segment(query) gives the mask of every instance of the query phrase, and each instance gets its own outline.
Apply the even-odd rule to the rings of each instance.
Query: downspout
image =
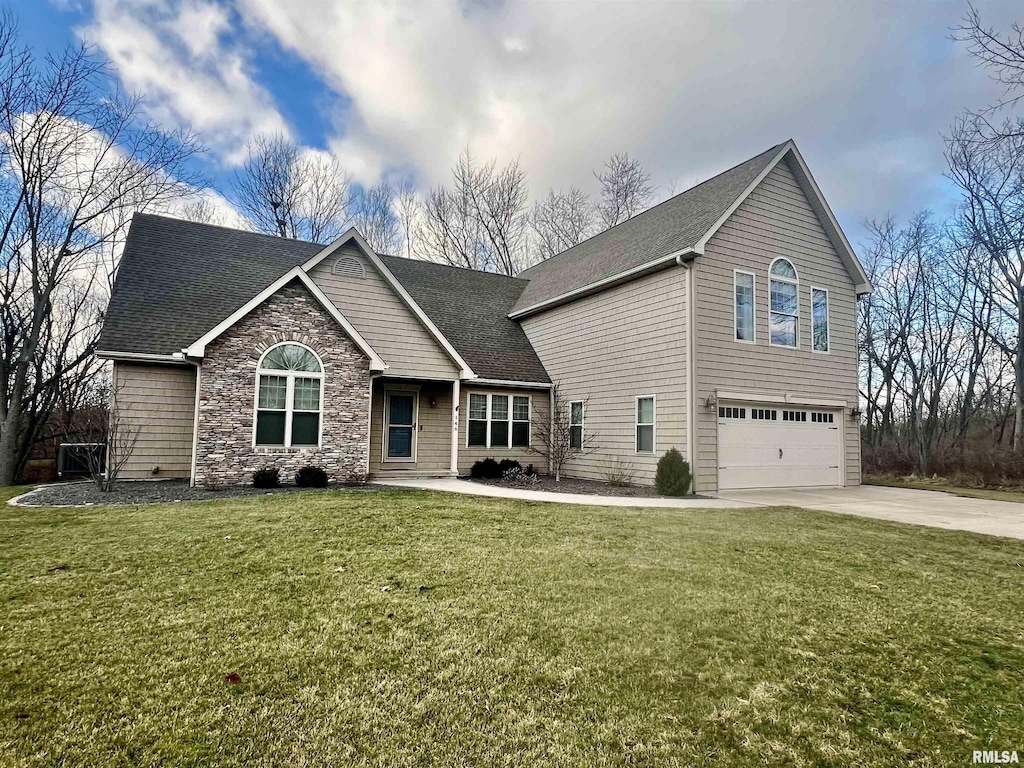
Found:
[[[696,493],[697,464],[696,437],[694,427],[694,416],[696,409],[696,378],[695,307],[695,277],[692,263],[681,255],[676,255],[676,263],[686,269],[686,308],[685,312],[686,322],[686,364],[684,370],[684,379],[687,401],[686,413],[687,457],[690,464],[693,481],[691,492]]]
[[[549,476],[554,474],[553,458],[554,449],[556,416],[555,411],[555,405],[556,397],[555,386],[553,383],[549,390],[549,434],[548,457],[548,472]]]
[[[190,487],[195,487],[196,479],[198,442],[199,417],[200,413],[201,371],[202,366],[201,362],[195,362],[196,374],[196,385],[194,411],[193,436],[190,478]]]

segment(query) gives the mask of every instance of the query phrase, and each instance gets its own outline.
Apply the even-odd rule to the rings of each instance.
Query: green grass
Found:
[[[942,478],[909,478],[885,475],[873,475],[864,477],[864,484],[871,485],[943,492],[960,497],[1024,503],[1024,489],[994,489],[965,487],[954,485]]]
[[[81,766],[337,765],[840,766],[967,765],[975,748],[1024,748],[1024,542],[784,508],[696,512],[595,508],[398,491],[377,493],[333,492],[191,504],[73,509],[0,509],[0,765]]]

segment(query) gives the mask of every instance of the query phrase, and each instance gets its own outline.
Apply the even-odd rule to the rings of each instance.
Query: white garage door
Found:
[[[719,406],[718,433],[719,490],[751,488],[834,486],[842,484],[841,467],[841,412],[821,409],[740,404]]]

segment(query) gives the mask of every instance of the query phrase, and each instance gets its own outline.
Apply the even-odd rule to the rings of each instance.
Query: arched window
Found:
[[[769,272],[770,280],[770,295],[769,340],[771,345],[785,346],[794,348],[798,346],[798,275],[792,263],[783,257],[772,262]]]
[[[333,274],[340,276],[360,279],[365,277],[365,272],[363,264],[358,258],[351,256],[342,256],[334,263],[333,270]]]
[[[318,446],[320,441],[323,371],[321,362],[315,353],[304,345],[288,342],[271,347],[262,355],[257,368],[257,394],[254,442],[256,446],[296,447],[301,446]]]

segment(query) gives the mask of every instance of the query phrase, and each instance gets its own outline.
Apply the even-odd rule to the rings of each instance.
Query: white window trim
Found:
[[[756,315],[757,300],[756,273],[746,270],[734,269],[733,293],[732,297],[733,309],[733,340],[738,343],[749,344],[757,344],[757,324]],[[738,283],[737,279],[740,274],[746,275],[751,277],[752,285],[752,326],[753,338],[748,340],[737,338],[738,322],[738,310],[736,297],[737,293]]]
[[[252,420],[252,448],[261,450],[292,449],[291,438],[292,417],[294,412],[294,378],[315,378],[320,380],[320,401],[317,444],[295,446],[296,449],[318,449],[322,447],[322,441],[324,421],[324,412],[325,379],[323,361],[315,351],[307,345],[294,341],[286,341],[275,344],[266,349],[260,357],[256,366]],[[257,423],[259,408],[260,379],[263,375],[286,377],[285,438],[284,444],[257,444]],[[320,372],[298,371],[288,371],[277,369],[265,369],[261,366],[267,355],[275,349],[287,345],[299,346],[309,351],[316,359],[320,368]],[[311,413],[315,411],[300,410],[299,413]],[[261,409],[270,411],[279,409]]]
[[[523,395],[515,394],[510,396],[510,419],[509,442],[509,448],[522,448],[529,449],[532,445],[532,395]],[[514,428],[516,423],[522,423],[524,420],[515,418],[515,397],[527,398],[527,417],[526,421],[527,425],[527,444],[524,446],[512,446]]]
[[[636,396],[634,406],[634,455],[654,455],[657,451],[657,396],[653,394]],[[652,451],[638,451],[638,432],[639,426],[652,426]],[[639,423],[639,401],[643,399],[651,399],[653,406],[653,419],[650,425]]]
[[[514,448],[525,450],[532,446],[532,395],[517,394],[506,392],[491,393],[491,392],[468,391],[466,395],[466,431],[465,448],[470,449],[481,449],[502,448],[510,450]],[[507,442],[504,444],[494,445],[491,438],[493,417],[492,399],[495,396],[508,398],[508,418],[500,421],[509,425]],[[514,418],[514,397],[526,397],[528,401],[529,417],[527,421],[528,426],[528,442],[526,446],[512,446],[512,435],[514,424],[523,420]],[[469,426],[471,421],[486,421],[486,446],[470,445],[470,431]],[[486,397],[486,419],[471,418],[470,403],[472,394]]]
[[[382,422],[383,427],[382,444],[382,463],[417,463],[420,393],[418,385],[415,387],[391,387],[385,389],[384,408]],[[394,394],[413,396],[412,433],[412,457],[388,457],[390,417],[390,399]]]
[[[830,306],[830,293],[828,289],[811,285],[810,290],[811,344],[811,351],[816,354],[827,355],[831,353],[831,329]],[[814,291],[819,291],[825,293],[826,322],[827,330],[826,338],[827,350],[819,350],[815,349]]]
[[[582,450],[583,445],[585,438],[586,404],[586,400],[577,400],[575,401],[570,401],[569,406],[570,442],[571,444],[571,437],[572,429],[577,426],[580,428],[581,439],[580,442],[580,448],[571,448],[571,450]],[[573,407],[576,403],[580,405],[581,418],[579,424],[575,424],[572,419]]]
[[[799,272],[790,258],[778,257],[771,262],[768,273],[769,287],[768,296],[769,300],[768,309],[768,340],[770,346],[786,349],[800,350],[800,303]],[[791,284],[796,287],[796,315],[789,315],[795,318],[795,345],[774,343],[772,339],[771,326],[771,316],[774,312],[771,303],[771,281],[777,281]],[[774,275],[771,270],[777,262],[784,260],[788,262],[797,276],[795,279]]]

